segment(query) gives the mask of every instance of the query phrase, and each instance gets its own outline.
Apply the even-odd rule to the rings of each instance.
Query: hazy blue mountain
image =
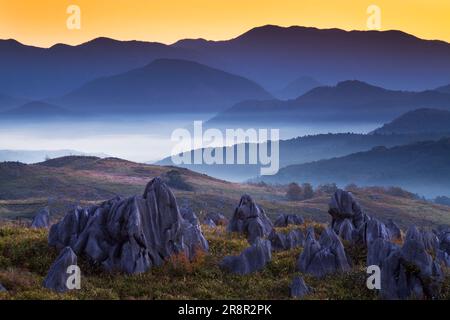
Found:
[[[436,89],[436,91],[442,92],[445,93],[450,93],[450,83],[449,85],[443,86]]]
[[[311,77],[303,76],[291,82],[285,87],[275,93],[275,96],[280,99],[285,100],[290,99],[294,99],[317,87],[323,86],[323,84]]]
[[[376,147],[369,151],[361,152],[342,157],[296,165],[287,166],[279,171],[277,175],[260,177],[263,181],[272,183],[309,182],[316,184],[335,182],[343,186],[347,184],[354,183],[358,185],[397,186],[428,196],[435,196],[445,194],[450,194],[450,138],[444,138],[437,141],[427,141],[389,148],[383,147]]]
[[[86,153],[75,150],[0,150],[0,162],[11,161],[15,161],[28,164],[41,162],[50,159],[68,156],[74,155],[81,156],[95,156],[103,158],[108,157],[106,154],[96,153]]]
[[[193,60],[228,72],[246,77],[273,91],[277,90],[302,74],[308,75],[325,83],[335,83],[344,79],[357,79],[390,88],[409,90],[423,90],[450,82],[450,44],[442,41],[423,40],[399,31],[345,31],[337,29],[320,30],[315,28],[265,26],[255,28],[233,39],[224,41],[182,40],[170,46],[158,43],[135,41],[120,41],[104,38],[99,38],[77,46],[59,44],[49,48],[40,48],[24,45],[14,40],[0,40],[0,87],[3,94],[36,99],[58,96],[71,91],[96,78],[118,74],[144,66],[155,59],[170,58]]]
[[[371,85],[364,82],[354,80],[341,82],[334,86],[326,86],[315,88],[294,100],[283,101],[277,100],[255,101],[244,101],[219,114],[210,120],[209,125],[224,123],[241,123],[245,121],[264,124],[285,123],[293,123],[308,120],[322,120],[347,121],[351,120],[364,121],[374,120],[387,121],[408,111],[423,107],[430,107],[441,108],[450,110],[450,94],[433,91],[412,92],[408,91],[394,91]]]
[[[395,134],[389,135],[374,134],[370,135],[348,133],[346,134],[324,134],[301,137],[280,141],[279,148],[280,164],[280,168],[295,164],[299,164],[304,163],[348,155],[352,153],[363,151],[367,151],[377,146],[383,145],[389,147],[408,144],[419,141],[426,140],[437,140],[442,138],[442,134],[399,135]],[[213,165],[201,164],[185,164],[177,166],[184,167],[194,171],[200,172],[221,179],[235,181],[244,181],[260,174],[260,165],[217,164]],[[235,144],[233,147],[225,147],[221,149],[225,160],[227,154],[233,150],[236,158],[237,152],[237,148]],[[174,165],[170,156],[156,163],[157,165]],[[213,150],[211,148],[203,149],[204,152],[212,154]],[[249,144],[245,144],[245,149],[248,156]],[[267,150],[271,151],[270,144]]]
[[[77,46],[58,44],[49,48],[40,48],[24,45],[14,40],[0,40],[0,87],[4,94],[39,99],[55,96],[59,96],[77,88],[87,82],[103,76],[109,76],[128,71],[132,69],[144,66],[154,59],[161,58],[179,58],[190,59],[194,57],[185,50],[158,43],[135,41],[121,41],[105,38],[98,38]]]
[[[444,110],[423,108],[408,112],[404,114],[392,121],[375,130],[373,133],[382,134],[388,134],[427,133],[450,133],[450,111]]]
[[[126,113],[131,112],[211,112],[222,110],[239,101],[249,99],[264,99],[271,98],[270,94],[257,84],[245,78],[231,74],[191,61],[171,59],[158,59],[144,67],[132,70],[118,75],[97,79],[66,95],[60,99],[56,99],[57,102],[74,110],[83,111],[91,111],[99,113],[110,112]]]
[[[3,111],[17,107],[27,102],[27,101],[28,100],[24,99],[13,97],[6,95],[0,94],[0,112]]]
[[[4,118],[16,118],[20,119],[39,118],[65,118],[72,117],[78,114],[59,106],[51,104],[41,101],[33,101],[25,104],[5,111],[0,114]]]
[[[442,41],[423,40],[403,32],[397,31],[345,31],[338,29],[320,29],[294,26],[290,27],[268,26],[255,28],[233,39],[225,41],[184,40],[173,45],[179,48],[194,50],[200,53],[203,62],[254,80],[271,90],[276,90],[301,74],[306,74],[325,83],[334,83],[347,79],[359,79],[363,81],[390,88],[406,90],[424,90],[438,86],[444,83],[450,83],[450,44]]]

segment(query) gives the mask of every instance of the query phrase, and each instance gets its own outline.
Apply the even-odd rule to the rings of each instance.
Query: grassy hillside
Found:
[[[0,219],[31,219],[38,209],[49,205],[53,222],[64,215],[68,208],[76,204],[89,205],[111,198],[116,195],[128,196],[142,193],[147,183],[155,176],[162,176],[173,190],[181,206],[187,205],[193,208],[201,217],[207,213],[216,211],[221,212],[227,216],[231,216],[242,194],[248,193],[265,209],[268,215],[273,217],[280,213],[296,213],[314,221],[329,222],[328,207],[330,194],[315,191],[314,198],[302,201],[287,201],[285,186],[273,186],[261,184],[244,184],[232,183],[212,178],[186,169],[140,164],[113,158],[102,159],[94,157],[71,156],[51,160],[35,165],[26,165],[18,163],[0,163]],[[382,188],[354,188],[352,191],[368,213],[385,221],[390,217],[406,228],[412,223],[423,226],[432,227],[441,224],[450,224],[450,207],[430,203],[416,198],[408,194],[394,193]]]

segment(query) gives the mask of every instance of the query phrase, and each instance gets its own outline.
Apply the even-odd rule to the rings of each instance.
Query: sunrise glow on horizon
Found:
[[[15,39],[25,44],[44,47],[48,47],[56,43],[79,44],[98,37],[108,37],[120,40],[133,40],[154,41],[169,44],[183,38],[204,38],[210,40],[223,40],[233,38],[255,27],[270,24],[284,26],[295,25],[322,28],[340,28],[346,30],[367,30],[367,9],[369,5],[374,4],[380,7],[382,16],[382,30],[400,30],[425,39],[436,39],[450,42],[450,0],[370,0],[343,0],[339,1],[311,0],[186,0],[137,0],[133,1],[117,0],[43,0],[39,1],[27,0],[12,1],[0,0],[0,39]],[[70,30],[65,26],[68,15],[66,11],[69,5],[78,5],[81,10],[81,30]]]

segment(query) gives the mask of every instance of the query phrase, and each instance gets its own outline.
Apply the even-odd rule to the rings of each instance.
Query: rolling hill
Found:
[[[413,133],[417,134],[422,133],[450,133],[450,111],[435,109],[428,109],[419,109],[405,113],[405,114],[384,125],[380,128],[372,132],[374,133],[381,134],[406,134]]]
[[[46,118],[67,118],[79,115],[79,113],[73,112],[62,107],[44,102],[40,101],[32,101],[20,106],[5,111],[1,113],[2,119],[6,118],[11,119],[9,118],[27,119],[31,118],[35,119],[37,118],[41,119]]]
[[[450,94],[433,91],[414,92],[389,90],[359,81],[342,81],[335,86],[326,86],[315,88],[294,100],[284,101],[277,100],[255,101],[247,101],[239,103],[209,120],[209,125],[228,124],[241,124],[245,122],[256,123],[263,125],[275,124],[298,123],[304,121],[318,120],[349,121],[368,121],[372,120],[389,121],[405,112],[424,107],[430,107],[441,108],[450,110]]]
[[[276,97],[282,100],[294,99],[317,87],[323,86],[323,84],[311,77],[304,76],[298,78],[290,83],[286,86],[274,94]]]
[[[109,199],[118,195],[125,196],[140,194],[149,180],[156,176],[162,177],[174,192],[181,206],[191,206],[202,217],[210,212],[221,212],[230,218],[242,194],[250,194],[265,210],[272,219],[280,213],[293,213],[300,214],[307,219],[319,222],[329,222],[328,205],[331,194],[317,191],[312,199],[301,201],[289,201],[286,197],[286,187],[233,183],[217,179],[182,168],[140,164],[114,158],[101,159],[96,157],[69,156],[49,160],[38,164],[28,165],[15,162],[0,162],[0,219],[28,219],[44,206],[50,206],[53,220],[58,219],[70,208],[78,204],[87,206]],[[435,226],[445,223],[450,224],[450,207],[427,202],[408,195],[392,193],[381,188],[351,190],[368,213],[384,221],[393,217],[401,226],[408,226],[412,223],[428,226]]]
[[[269,25],[254,28],[233,39],[222,41],[211,41],[186,39],[169,46],[164,44],[138,41],[121,41],[105,38],[98,38],[80,45],[74,46],[59,44],[49,48],[40,48],[24,45],[14,40],[0,40],[0,86],[3,94],[34,99],[40,99],[63,95],[99,77],[107,77],[143,67],[156,59],[162,58],[191,60],[253,80],[274,92],[302,74],[308,75],[323,83],[335,83],[344,79],[359,79],[376,85],[405,90],[423,90],[437,87],[445,83],[450,83],[450,44],[442,41],[423,40],[400,31],[347,31],[336,29],[319,29],[295,26],[283,27]]]
[[[280,168],[291,165],[304,163],[348,155],[355,152],[368,151],[377,146],[381,146],[391,147],[409,144],[415,142],[427,140],[438,140],[444,136],[450,136],[450,134],[433,133],[411,134],[371,134],[371,135],[348,133],[343,133],[339,134],[323,134],[307,136],[286,140],[281,140],[279,144],[279,158]],[[210,175],[217,178],[231,181],[242,182],[252,178],[260,174],[260,165],[218,164],[213,165],[203,164],[183,164],[179,166],[198,172]],[[221,148],[225,159],[227,154],[234,149],[234,155],[237,155],[237,148],[235,144],[233,147]],[[159,165],[174,165],[170,156],[155,163]],[[202,151],[211,154],[214,150],[207,148]],[[249,145],[245,144],[245,151],[248,156]],[[268,149],[270,152],[271,148],[269,143]]]
[[[351,154],[347,156],[297,165],[292,165],[281,169],[275,176],[263,176],[259,180],[272,183],[288,183],[293,181],[302,182],[308,181],[314,184],[318,184],[334,182],[344,186],[353,183],[363,186],[371,185],[386,186],[397,186],[429,197],[450,194],[450,186],[448,182],[450,178],[450,138],[444,138],[437,141],[427,141],[389,148],[383,147],[376,147],[369,151]]]
[[[61,104],[74,110],[101,113],[107,112],[126,113],[135,112],[140,113],[163,112],[212,112],[221,110],[239,101],[250,99],[266,99],[272,96],[256,83],[239,76],[233,75],[192,61],[169,59],[158,59],[144,67],[113,76],[101,78],[91,82],[57,100]]]

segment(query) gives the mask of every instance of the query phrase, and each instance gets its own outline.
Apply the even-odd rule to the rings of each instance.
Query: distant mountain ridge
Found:
[[[168,58],[191,60],[250,79],[273,91],[285,85],[300,74],[306,74],[324,83],[335,83],[344,79],[356,79],[395,89],[420,90],[437,87],[445,83],[450,83],[450,44],[442,41],[423,40],[400,31],[347,31],[336,29],[320,29],[295,26],[291,27],[268,26],[254,28],[233,39],[222,41],[193,40],[185,39],[171,45],[139,41],[121,41],[105,38],[98,38],[77,46],[58,44],[48,48],[40,48],[24,45],[14,40],[0,40],[0,86],[2,94],[33,99],[43,99],[63,95],[97,78],[110,76],[142,67],[157,59]]]
[[[382,147],[376,147],[369,151],[355,153],[347,156],[290,166],[281,169],[275,176],[263,176],[257,180],[273,183],[310,182],[316,184],[336,182],[342,186],[353,183],[362,186],[372,185],[383,186],[398,186],[426,196],[433,196],[445,194],[450,194],[450,148],[450,138],[444,138],[437,141],[425,141],[390,148]]]
[[[429,133],[450,133],[450,111],[437,109],[430,109],[424,108],[408,112],[381,127],[372,132],[378,134],[388,134]]]
[[[385,135],[376,133],[371,135],[348,133],[342,133],[338,134],[323,134],[307,136],[286,140],[279,141],[279,167],[283,167],[349,155],[356,152],[367,151],[377,146],[381,146],[391,147],[410,144],[415,142],[427,140],[438,140],[447,135],[429,133],[427,134],[395,134]],[[183,167],[198,172],[221,179],[240,182],[250,179],[260,174],[260,165],[216,164],[217,165],[197,164],[182,164],[177,166]],[[155,163],[158,165],[174,165],[170,156]],[[221,148],[225,158],[228,153],[234,150],[235,157],[237,153],[236,145],[231,147]],[[249,144],[245,144],[245,151],[248,156]],[[212,148],[206,148],[206,153],[212,153]],[[268,146],[268,153],[272,152],[270,143]]]
[[[324,86],[313,89],[294,100],[284,101],[277,100],[255,101],[244,101],[217,115],[210,120],[210,125],[221,123],[239,123],[243,119],[257,123],[280,123],[299,122],[305,120],[322,120],[326,119],[341,120],[358,120],[377,119],[383,121],[387,121],[404,113],[419,108],[427,107],[440,108],[450,110],[450,94],[427,90],[421,92],[399,91],[386,89],[355,80],[339,82],[336,86]]]
[[[51,104],[41,101],[32,101],[20,106],[4,111],[0,115],[6,118],[19,118],[23,119],[30,118],[43,118],[66,117],[72,117],[78,114],[59,106]]]
[[[239,101],[250,99],[264,99],[271,98],[270,94],[257,84],[247,79],[191,61],[174,59],[158,59],[143,67],[113,76],[100,78],[91,82],[55,101],[74,110],[81,111],[88,111],[100,113],[109,112],[124,113],[133,112],[212,112],[222,110]]]

